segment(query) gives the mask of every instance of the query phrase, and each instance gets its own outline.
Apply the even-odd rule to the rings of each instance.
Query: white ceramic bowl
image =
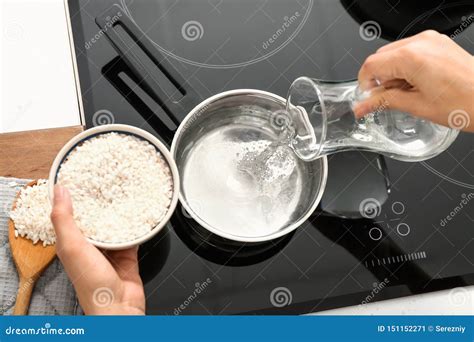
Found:
[[[86,239],[94,245],[102,249],[117,250],[129,248],[141,244],[150,239],[154,236],[166,225],[174,211],[178,202],[180,181],[179,180],[179,175],[176,164],[171,154],[163,143],[151,134],[143,130],[133,126],[117,124],[99,126],[89,129],[77,135],[67,142],[59,152],[56,157],[51,167],[49,175],[49,196],[51,203],[53,203],[54,191],[54,186],[56,182],[57,174],[62,163],[68,154],[75,148],[84,141],[98,135],[113,132],[137,136],[147,141],[156,147],[156,149],[160,152],[167,162],[171,171],[173,182],[173,193],[170,205],[166,214],[162,220],[148,233],[140,237],[130,241],[118,243],[111,243],[98,241],[88,238]]]

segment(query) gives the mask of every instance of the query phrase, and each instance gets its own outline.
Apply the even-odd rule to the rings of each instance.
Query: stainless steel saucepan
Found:
[[[273,139],[277,133],[272,124],[273,113],[284,111],[286,101],[277,95],[259,90],[239,89],[221,93],[209,98],[198,105],[187,115],[176,132],[171,147],[171,152],[179,170],[181,183],[180,202],[186,210],[199,224],[213,233],[231,240],[243,242],[260,242],[275,239],[292,231],[302,224],[315,210],[323,194],[327,176],[327,161],[325,157],[311,162],[304,162],[292,155],[282,155],[283,159],[275,162],[284,162],[288,157],[293,164],[289,166],[291,174],[282,180],[283,184],[276,184],[278,176],[269,175],[269,184],[265,184],[265,180],[259,179],[258,170],[252,170],[251,164],[247,170],[239,171],[237,163],[242,160],[242,153],[253,153],[249,146],[258,146],[259,142]],[[256,187],[263,185],[268,186],[267,195]]]
[[[117,6],[113,6],[96,19],[96,23],[103,31],[129,69],[139,81],[139,86],[151,96],[178,127],[174,135],[171,150],[180,174],[180,202],[192,218],[208,231],[233,241],[254,243],[272,240],[289,233],[301,225],[313,213],[321,198],[325,187],[327,175],[327,161],[325,157],[305,163],[283,148],[275,150],[270,155],[265,152],[268,143],[275,139],[277,131],[272,123],[275,114],[285,110],[286,100],[274,94],[263,91],[245,89],[228,91],[215,95],[200,103],[196,93],[166,58],[126,14]],[[261,158],[257,164],[254,158]],[[111,22],[110,18],[118,19]]]

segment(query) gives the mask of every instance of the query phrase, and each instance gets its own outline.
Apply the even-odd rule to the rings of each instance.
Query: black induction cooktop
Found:
[[[144,282],[148,314],[298,314],[474,284],[474,134],[461,133],[450,149],[434,159],[418,163],[405,163],[358,151],[330,156],[328,186],[316,213],[296,231],[277,240],[258,244],[237,244],[211,234],[201,227],[179,205],[169,225],[160,234],[140,248],[140,271]],[[169,145],[179,121],[189,110],[189,106],[222,91],[239,88],[257,88],[285,96],[291,81],[302,75],[329,80],[354,79],[363,60],[382,45],[429,28],[444,32],[470,52],[474,54],[474,30],[470,19],[474,12],[472,1],[411,1],[253,0],[159,0],[111,1],[69,0],[68,4],[85,118],[87,127],[114,122],[138,126],[154,134]],[[180,85],[168,81],[174,72],[193,89],[194,99],[179,108]],[[365,200],[377,203],[368,214],[359,210]],[[174,115],[170,115],[168,106],[175,106]],[[142,51],[153,49],[152,58]],[[129,36],[138,31],[137,41]],[[163,65],[175,70],[169,73]]]

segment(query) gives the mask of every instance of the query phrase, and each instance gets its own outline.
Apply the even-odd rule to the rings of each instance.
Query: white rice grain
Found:
[[[15,209],[10,212],[10,218],[14,221],[15,227],[15,236],[25,237],[33,241],[34,244],[41,240],[44,246],[54,244],[56,239],[55,233],[50,218],[51,207],[48,195],[48,181],[39,179],[36,185],[24,188],[22,188],[16,203]]]
[[[59,170],[57,183],[67,188],[71,193],[76,223],[85,236],[97,241],[111,243],[128,242],[140,237],[152,230],[165,216],[170,205],[173,192],[173,182],[171,172],[167,162],[152,144],[137,137],[119,133],[106,133],[87,140],[71,152],[61,166]]]

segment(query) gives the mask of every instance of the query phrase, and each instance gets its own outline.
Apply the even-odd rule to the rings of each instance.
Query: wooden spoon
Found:
[[[15,228],[13,220],[9,219],[9,240],[12,256],[19,274],[19,286],[14,311],[14,315],[26,315],[27,313],[33,289],[38,278],[46,268],[54,259],[56,255],[55,245],[49,245],[44,247],[40,240],[37,244],[33,244],[31,240],[24,237],[15,237]],[[12,206],[12,211],[16,206],[16,202],[20,194],[18,194]],[[36,180],[27,184],[25,187],[36,185]]]

